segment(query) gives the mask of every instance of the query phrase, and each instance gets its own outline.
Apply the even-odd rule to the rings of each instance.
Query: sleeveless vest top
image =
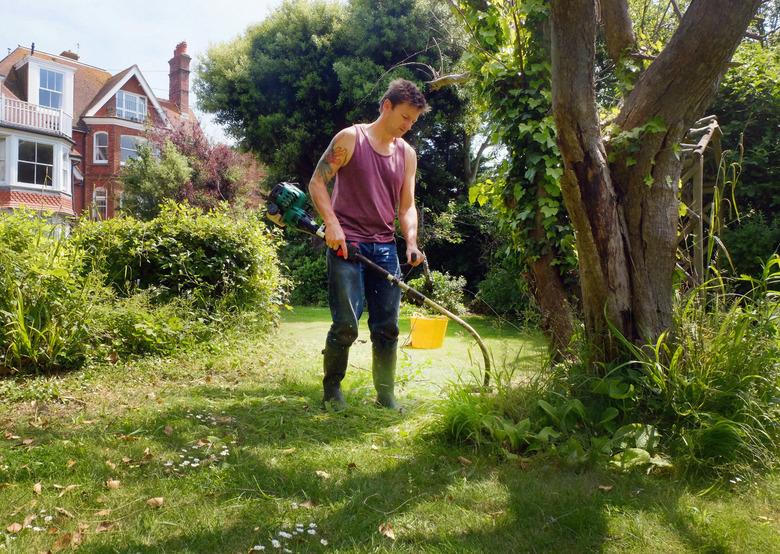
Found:
[[[349,242],[364,242],[385,243],[394,242],[395,238],[394,222],[399,203],[401,190],[405,173],[405,146],[403,140],[395,139],[395,148],[392,154],[386,156],[378,153],[373,149],[362,125],[356,125],[356,140],[354,152],[348,164],[338,170],[332,196],[333,209]]]

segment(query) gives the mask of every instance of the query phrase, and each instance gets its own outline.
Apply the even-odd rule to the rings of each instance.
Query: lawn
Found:
[[[780,478],[773,475],[758,483],[737,485],[733,490],[712,489],[663,476],[625,475],[595,469],[578,473],[561,467],[548,457],[503,461],[449,444],[439,435],[437,404],[449,383],[472,381],[482,357],[468,335],[451,324],[443,349],[432,351],[403,349],[399,359],[400,399],[407,410],[401,414],[373,407],[367,330],[362,327],[345,386],[350,408],[340,415],[319,409],[321,350],[328,325],[327,309],[297,309],[286,314],[279,330],[268,336],[250,328],[227,331],[216,341],[172,359],[148,359],[99,364],[68,376],[0,381],[0,548],[10,552],[55,551],[79,545],[80,552],[244,552],[264,550],[276,552],[591,552],[775,552],[780,550]],[[543,339],[536,332],[524,333],[489,319],[470,319],[487,341],[500,368],[517,363],[522,373],[533,371],[543,354]]]

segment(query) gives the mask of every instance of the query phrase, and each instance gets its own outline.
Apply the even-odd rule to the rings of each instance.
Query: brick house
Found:
[[[0,61],[0,210],[10,210],[22,206],[53,213],[54,222],[64,222],[85,212],[100,218],[111,218],[121,204],[121,186],[117,177],[126,160],[135,156],[137,147],[149,127],[168,128],[182,120],[197,121],[189,105],[189,67],[191,58],[186,53],[186,42],[177,45],[169,62],[169,99],[157,98],[138,67],[134,65],[114,75],[79,61],[77,54],[67,51],[54,55],[19,46]]]

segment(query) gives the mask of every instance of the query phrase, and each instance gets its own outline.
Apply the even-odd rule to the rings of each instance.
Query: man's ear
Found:
[[[387,98],[385,98],[382,103],[380,108],[380,112],[382,113],[386,111],[391,111],[393,107],[393,105],[391,101]]]

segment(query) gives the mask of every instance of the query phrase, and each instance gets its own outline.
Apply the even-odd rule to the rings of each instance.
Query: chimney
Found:
[[[170,70],[169,77],[169,100],[175,104],[183,114],[189,107],[189,68],[191,57],[187,55],[186,50],[187,46],[186,42],[182,42],[176,45],[173,56],[169,61]]]
[[[78,54],[74,52],[69,50],[65,50],[59,55],[62,57],[68,58],[76,61],[80,58]]]

